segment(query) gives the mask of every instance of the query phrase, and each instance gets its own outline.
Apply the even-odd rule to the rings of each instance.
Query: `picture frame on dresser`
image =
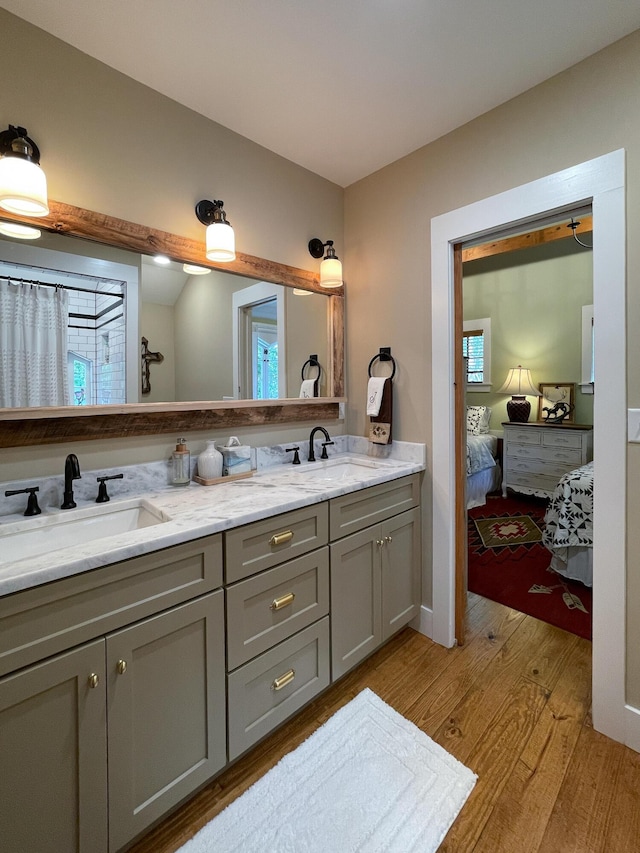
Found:
[[[575,409],[576,383],[568,382],[561,382],[557,383],[549,382],[541,382],[539,386],[540,395],[538,399],[538,421],[545,422],[549,413],[558,403],[562,403],[566,404],[570,407],[570,411],[562,420],[567,423],[573,423],[574,419]]]

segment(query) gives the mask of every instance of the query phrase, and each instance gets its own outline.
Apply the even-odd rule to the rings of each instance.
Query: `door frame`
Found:
[[[450,648],[455,642],[455,603],[456,493],[454,331],[454,244],[481,238],[501,229],[528,224],[591,203],[593,211],[593,282],[594,290],[596,391],[594,395],[594,456],[598,461],[598,500],[594,501],[593,727],[616,740],[625,742],[626,523],[619,525],[626,512],[626,331],[625,280],[626,270],[625,151],[621,149],[436,217],[431,221],[432,285],[432,364],[438,367],[432,374],[433,445],[432,450],[433,608],[432,639]]]

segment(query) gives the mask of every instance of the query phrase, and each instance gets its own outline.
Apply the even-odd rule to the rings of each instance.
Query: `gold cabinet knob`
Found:
[[[388,544],[392,543],[392,541],[393,541],[391,536],[386,536],[384,541]]]
[[[92,673],[88,678],[88,684],[90,688],[97,688],[97,687],[99,683],[99,677],[96,673]]]
[[[380,539],[376,540],[377,547],[382,547],[384,544],[384,540]]]
[[[119,660],[118,660],[116,668],[117,668],[117,672],[122,675],[126,672],[127,668],[127,663],[125,660],[121,659]]]

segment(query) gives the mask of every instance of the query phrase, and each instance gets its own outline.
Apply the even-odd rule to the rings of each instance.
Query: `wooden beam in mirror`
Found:
[[[344,395],[344,289],[332,290],[330,295],[320,286],[318,274],[263,259],[239,253],[234,263],[220,264],[208,261],[204,253],[204,241],[200,242],[59,202],[50,201],[50,215],[38,219],[2,213],[3,219],[32,225],[47,230],[145,254],[164,254],[176,261],[187,262],[259,280],[324,294],[329,302],[329,337],[326,397],[315,400],[283,399],[271,401],[198,401],[194,403],[137,404],[113,406],[36,409],[0,409],[0,447],[24,446],[111,437],[121,437],[232,426],[273,424],[338,418],[338,403]]]

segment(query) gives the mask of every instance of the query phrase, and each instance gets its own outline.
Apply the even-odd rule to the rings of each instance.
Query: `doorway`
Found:
[[[507,228],[523,225],[592,203],[595,240],[593,253],[594,311],[601,319],[595,330],[594,455],[599,459],[598,492],[594,516],[595,543],[594,550],[593,689],[593,718],[596,729],[619,741],[625,742],[625,582],[626,528],[619,525],[626,512],[626,340],[625,315],[625,153],[620,150],[432,219],[432,361],[438,368],[432,376],[433,411],[439,413],[433,422],[432,476],[433,480],[433,589],[432,638],[448,647],[455,643],[455,550],[458,539],[455,521],[456,505],[454,402],[455,391],[454,352],[453,246]]]

